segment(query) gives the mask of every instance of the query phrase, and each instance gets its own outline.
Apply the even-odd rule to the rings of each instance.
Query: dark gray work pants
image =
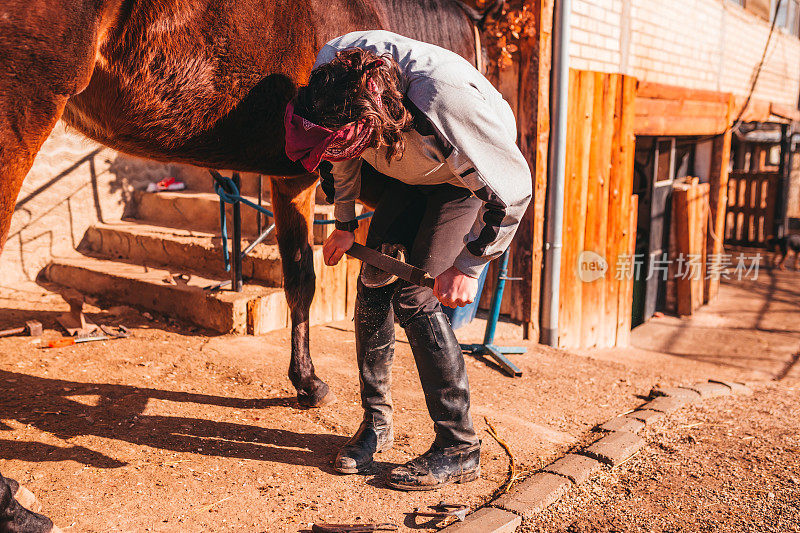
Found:
[[[478,443],[469,411],[470,396],[463,356],[451,327],[431,289],[411,285],[401,280],[385,287],[367,288],[359,280],[355,314],[356,342],[365,419],[379,425],[391,424],[392,404],[390,390],[395,318],[406,331],[413,351],[430,415],[433,420],[437,446],[444,447]],[[469,190],[451,185],[412,186],[384,176],[387,183],[373,215],[366,244],[370,248],[379,249],[383,243],[402,244],[408,252],[407,261],[436,277],[451,267],[464,245],[464,238],[474,223],[482,204]]]

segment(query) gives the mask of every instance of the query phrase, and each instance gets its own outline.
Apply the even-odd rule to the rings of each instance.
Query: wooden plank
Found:
[[[635,129],[636,135],[649,136],[673,136],[696,135],[715,135],[723,133],[728,126],[724,119],[709,117],[675,116],[641,116],[637,117]]]
[[[347,318],[354,317],[356,295],[358,278],[360,274],[361,262],[356,259],[345,255],[347,261],[346,270],[346,280],[345,285],[346,289],[345,306],[345,311]],[[355,233],[355,242],[364,245],[369,231],[371,219],[365,219],[359,222],[359,226]]]
[[[620,286],[618,310],[617,314],[618,318],[618,325],[615,345],[618,347],[626,347],[630,345],[631,330],[632,324],[632,310],[634,279],[626,279]],[[635,253],[638,216],[638,195],[632,195],[628,204],[630,208],[628,225],[625,237],[625,242],[628,247],[626,251],[628,255],[632,257]]]
[[[346,319],[347,315],[348,261],[343,259],[339,264],[332,268],[333,277],[331,291],[331,306],[332,320],[337,321]]]
[[[752,229],[754,221],[754,211],[752,207],[752,201],[754,184],[755,180],[751,179],[745,180],[744,200],[742,207],[742,211],[744,214],[744,227],[743,239],[747,242],[751,242],[753,239],[753,233]]]
[[[768,199],[764,186],[768,185],[766,181],[762,176],[753,182],[753,196],[751,206],[751,210],[753,219],[752,230],[752,240],[758,242],[762,242],[761,231],[764,220],[764,208]]]
[[[765,232],[764,239],[756,244],[762,245],[766,244],[766,237],[774,234],[773,230],[775,222],[776,207],[777,201],[777,194],[779,187],[779,182],[781,178],[779,173],[769,173],[767,177],[769,181],[769,191],[767,205],[765,211],[765,224],[764,222]]]
[[[734,118],[738,118],[741,113],[741,120],[745,122],[768,122],[771,118],[771,105],[768,101],[752,98],[748,104],[745,96],[738,96],[734,98],[735,108]],[[747,103],[747,109],[743,108]]]
[[[550,96],[553,16],[555,0],[540,0],[535,3],[535,20],[537,20],[539,40],[537,57],[530,57],[529,60],[538,64],[538,77],[536,90],[538,94],[537,109],[536,137],[530,144],[535,145],[536,159],[534,178],[534,191],[532,218],[532,279],[530,296],[531,300],[531,314],[530,323],[535,325],[535,332],[527,336],[531,338],[539,338],[539,330],[541,275],[543,264],[544,235],[550,135],[551,128],[550,119]]]
[[[573,234],[575,222],[573,214],[574,206],[576,174],[577,160],[577,154],[578,124],[575,118],[579,112],[579,99],[581,78],[577,70],[569,70],[569,89],[567,119],[567,137],[565,151],[565,173],[562,242],[562,258],[559,300],[559,346],[563,338],[569,338],[572,334],[566,330],[573,326],[569,305],[572,301],[571,296],[564,292],[569,284],[567,280],[569,273],[565,265],[569,263],[573,254],[571,241],[566,236]]]
[[[732,97],[730,93],[692,89],[646,82],[641,82],[638,86],[637,115],[635,129],[636,135],[661,135],[665,136],[690,135],[711,135],[722,134],[730,124],[729,105]]]
[[[274,330],[283,329],[289,326],[289,310],[288,305],[284,296],[281,292],[276,291],[264,297],[252,300],[248,304],[248,334],[253,335],[261,335]]]
[[[602,139],[602,178],[604,182],[602,194],[598,199],[601,203],[601,215],[605,220],[598,227],[598,236],[596,234],[597,252],[605,257],[609,267],[603,282],[602,292],[595,313],[601,317],[598,326],[598,334],[596,338],[596,346],[601,347],[610,347],[614,345],[615,337],[616,312],[606,314],[608,289],[607,285],[615,282],[616,271],[611,267],[612,259],[607,256],[607,244],[612,233],[612,224],[610,220],[610,206],[617,120],[617,102],[620,98],[622,86],[622,75],[612,74],[607,77],[605,87],[605,115],[603,121],[604,133]]]
[[[586,71],[579,71],[574,74],[575,80],[571,103],[572,110],[569,116],[570,143],[568,156],[572,161],[569,165],[570,171],[567,175],[567,185],[565,193],[564,229],[563,238],[561,294],[560,300],[561,310],[559,324],[560,334],[559,345],[565,348],[580,348],[581,336],[581,308],[582,288],[578,273],[578,258],[584,244],[591,141],[594,92],[594,74]]]
[[[691,184],[676,184],[673,189],[673,212],[678,254],[682,256],[685,262],[692,261],[702,261],[703,253],[704,236],[707,230],[705,214],[708,195],[708,184],[699,184],[695,177]],[[685,265],[684,274],[677,279],[677,311],[680,316],[691,316],[703,303],[703,289],[704,281],[702,268],[695,271],[693,266]]]
[[[668,100],[639,97],[637,99],[637,122],[641,120],[641,116],[656,116],[667,117],[678,119],[689,117],[699,118],[699,117],[719,119],[725,121],[728,114],[728,102],[712,102],[692,100]]]
[[[520,119],[520,98],[519,94],[520,74],[520,62],[514,62],[511,66],[499,72],[497,85],[498,89],[511,107],[517,120],[518,140],[519,145]],[[525,291],[519,281],[507,283],[501,305],[500,315],[516,317],[523,316],[524,311],[521,299],[515,297]],[[514,257],[519,252],[530,249],[530,235],[521,227],[519,227],[509,251],[509,276],[523,278],[521,281],[525,284],[530,283],[529,275],[515,274],[515,270],[519,271],[519,268],[515,269]],[[486,280],[491,282],[491,287],[485,287],[483,292],[487,295],[482,298],[482,303],[488,307],[493,292],[496,284],[496,275]],[[489,288],[492,292],[486,293]],[[524,225],[521,220],[520,226]],[[533,164],[529,160],[529,165]]]
[[[592,110],[591,138],[589,150],[589,163],[588,178],[586,186],[586,210],[584,230],[584,243],[579,250],[579,254],[589,251],[597,253],[599,244],[597,226],[607,227],[605,217],[601,217],[601,197],[605,186],[602,177],[602,164],[601,141],[603,130],[603,121],[605,117],[604,106],[604,84],[608,77],[601,73],[595,71]],[[601,297],[604,291],[603,278],[589,282],[581,279],[581,325],[579,347],[592,347],[596,345],[598,324],[600,316],[597,310],[602,303]]]
[[[617,81],[617,94],[615,102],[615,113],[614,117],[611,168],[609,176],[609,198],[606,249],[606,257],[609,263],[609,275],[606,281],[604,336],[602,345],[606,347],[613,347],[616,343],[618,324],[619,291],[623,281],[618,274],[619,270],[619,235],[622,231],[620,216],[625,167],[625,155],[623,147],[624,143],[622,129],[624,110],[624,77],[619,77]]]
[[[689,100],[715,102],[727,103],[730,97],[730,93],[707,90],[695,89],[690,89],[682,87],[651,82],[641,81],[637,87],[637,98],[645,98],[669,100]]]
[[[575,114],[570,115],[574,144],[571,154],[574,159],[571,165],[572,171],[568,177],[569,191],[566,196],[564,217],[569,219],[569,224],[565,229],[563,239],[565,248],[568,252],[566,261],[562,260],[561,302],[564,306],[564,313],[561,317],[560,345],[565,348],[579,348],[581,341],[581,312],[582,284],[578,274],[578,256],[582,252],[585,236],[587,199],[589,175],[589,156],[592,140],[592,119],[594,99],[594,73],[581,70],[578,74]]]
[[[697,307],[701,307],[707,300],[705,275],[708,262],[708,249],[709,233],[708,228],[711,227],[710,214],[710,184],[706,183],[704,188],[702,201],[700,207],[701,226],[699,230],[699,235],[700,241],[699,245],[701,253],[701,263],[700,298]]]
[[[705,211],[705,204],[708,200],[708,184],[698,184],[694,185],[689,193],[689,210],[691,253],[700,257],[698,261],[702,261],[702,246],[704,241],[703,236],[707,231],[707,225],[704,217]],[[690,279],[691,287],[691,291],[690,308],[692,313],[703,305],[703,288],[704,282],[701,268],[699,277]]]
[[[329,273],[330,267],[325,265],[321,254],[314,254],[314,267],[317,278],[316,287],[316,291],[309,312],[311,322],[317,324],[330,322],[332,317],[329,291],[325,289],[330,275]]]
[[[595,73],[595,88],[592,130],[592,142],[590,154],[590,167],[587,198],[587,210],[583,251],[591,251],[605,258],[607,237],[609,186],[611,158],[614,130],[614,120],[617,86],[619,76]],[[593,347],[602,345],[606,336],[604,330],[608,326],[605,322],[605,285],[608,272],[605,277],[589,282],[584,282],[582,288],[582,332],[581,347]]]
[[[504,288],[504,296],[501,302],[501,315],[509,316],[518,315],[520,310],[519,301],[512,297],[513,291],[517,288],[515,285],[518,281],[510,281],[506,283],[505,287],[509,289],[507,293]],[[507,277],[524,277],[522,276],[517,276],[515,272],[515,252],[521,247],[516,247],[513,249],[509,250],[509,261]],[[496,285],[496,274],[494,278]]]
[[[635,140],[634,127],[636,108],[636,80],[631,77],[623,77],[621,112],[619,140],[619,169],[621,173],[619,180],[620,199],[619,226],[623,230],[619,233],[617,251],[616,256],[625,255],[632,258],[635,250],[636,224],[638,205],[636,197],[632,196],[635,152]],[[633,285],[633,280],[625,280],[617,290],[617,325],[615,346],[628,346],[630,339]]]
[[[539,313],[543,248],[550,125],[550,111],[551,39],[554,0],[530,0],[527,5],[533,10],[536,27],[532,35],[523,37],[520,47],[520,59],[518,101],[518,115],[519,146],[532,170],[532,198],[512,246],[512,252],[514,256],[513,275],[524,279],[510,284],[509,298],[517,302],[511,317],[524,325],[526,338],[539,339]]]
[[[732,132],[727,128],[724,134],[715,139],[712,154],[712,163],[709,180],[710,189],[709,194],[709,222],[710,231],[707,240],[707,255],[714,263],[716,269],[719,264],[724,242],[724,235],[726,227],[726,207],[728,203],[727,195],[729,190],[728,184],[731,153]],[[720,279],[706,279],[704,285],[704,301],[707,303],[715,299],[719,291]],[[734,97],[730,96],[728,102],[728,126],[733,121],[736,103]]]

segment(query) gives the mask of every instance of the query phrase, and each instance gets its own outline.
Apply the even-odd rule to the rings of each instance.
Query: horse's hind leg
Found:
[[[62,114],[68,98],[86,87],[90,79],[96,55],[98,19],[95,3],[64,3],[73,5],[63,7],[51,2],[51,13],[43,14],[44,7],[33,8],[29,0],[8,0],[3,2],[0,20],[0,253],[6,241],[17,195],[39,149]]]
[[[299,403],[306,407],[317,407],[330,402],[333,396],[327,384],[316,376],[309,348],[309,311],[315,290],[315,277],[311,242],[312,234],[312,214],[317,177],[311,174],[295,178],[275,178],[271,179],[272,201],[275,218],[277,239],[281,256],[284,279],[284,288],[291,315],[291,358],[288,376],[296,389]]]

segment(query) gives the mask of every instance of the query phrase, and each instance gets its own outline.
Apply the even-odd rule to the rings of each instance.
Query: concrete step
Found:
[[[209,293],[202,288],[215,283],[217,279],[192,275],[187,284],[171,284],[164,281],[170,274],[169,270],[107,260],[86,256],[55,259],[42,272],[47,281],[75,289],[82,293],[140,308],[157,312],[176,319],[182,319],[221,333],[245,333],[248,329],[248,304],[263,298],[281,300],[283,296],[281,289],[260,287],[249,285],[243,293],[227,291]]]
[[[208,233],[220,235],[219,198],[215,193],[190,191],[150,193],[138,190],[135,195],[136,212],[134,218],[148,224]],[[251,237],[257,235],[257,211],[247,206],[242,207],[242,235]],[[321,244],[334,227],[331,225],[314,225],[314,243]],[[315,219],[333,219],[333,205],[315,205]],[[228,233],[232,234],[232,208],[229,204],[226,210],[228,217]],[[274,220],[265,216],[263,220],[264,228]],[[255,197],[245,197],[256,204],[257,202]],[[263,206],[271,210],[270,204],[266,201]]]
[[[171,267],[176,269],[224,278],[229,275],[225,272],[220,236],[210,233],[154,226],[127,219],[118,223],[97,224],[88,228],[78,249],[113,260],[117,259],[141,265]],[[268,286],[278,287],[282,286],[282,273],[280,255],[273,235],[257,247],[243,260],[243,276],[249,280],[256,280]],[[321,249],[314,252],[321,253]]]
[[[172,274],[181,273],[173,269],[150,267],[84,255],[54,259],[41,273],[44,280],[103,299],[155,312],[222,333],[251,334],[257,335],[290,326],[289,311],[283,289],[247,283],[240,294],[225,290],[212,293],[202,289],[227,278],[192,274],[187,283],[180,282],[176,284],[166,281]],[[310,318],[312,325],[342,320],[352,315],[354,286],[358,270],[357,262],[353,260],[343,261],[336,267],[323,267],[320,253],[315,255],[315,270],[317,274],[317,287]]]

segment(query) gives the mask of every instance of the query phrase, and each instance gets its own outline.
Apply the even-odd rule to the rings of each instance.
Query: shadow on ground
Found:
[[[295,398],[246,399],[187,393],[118,385],[93,384],[44,378],[0,370],[0,420],[15,420],[64,439],[88,435],[129,442],[133,444],[179,452],[190,452],[204,455],[248,459],[316,467],[329,470],[327,456],[345,441],[344,437],[327,434],[309,434],[242,424],[218,422],[195,418],[144,415],[147,402],[154,399],[241,409],[264,409],[276,406],[285,407],[296,403]],[[0,439],[0,459],[21,459],[33,462],[71,460],[99,468],[114,468],[127,464],[101,453],[79,446],[64,448],[39,443]],[[98,399],[94,406],[78,401],[75,397],[90,397]]]

